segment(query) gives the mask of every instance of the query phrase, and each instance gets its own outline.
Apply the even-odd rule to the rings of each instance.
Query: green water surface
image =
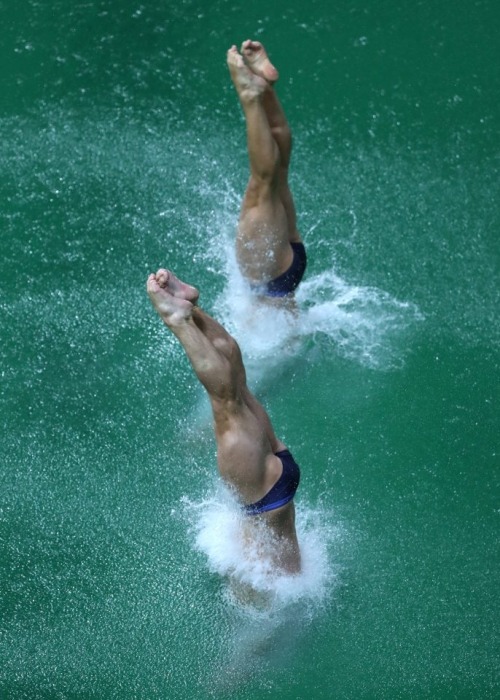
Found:
[[[1,471],[0,482],[0,698],[7,700],[199,699],[216,697],[329,700],[499,698],[499,296],[499,5],[490,0],[455,3],[426,0],[369,0],[254,3],[190,0],[167,2],[28,0],[23,3],[1,1],[0,156]],[[376,325],[375,342],[342,332],[334,341],[313,334],[285,367],[258,390],[278,430],[297,455],[304,472],[297,507],[317,508],[339,534],[328,547],[335,582],[311,617],[299,617],[248,654],[240,636],[241,619],[222,594],[223,583],[194,548],[181,507],[183,497],[201,498],[215,471],[214,441],[198,415],[204,399],[180,350],[159,326],[143,290],[147,273],[166,263],[201,289],[204,307],[215,313],[227,282],[221,262],[221,232],[234,229],[247,172],[243,121],[225,64],[226,48],[251,36],[264,42],[280,71],[279,91],[296,138],[291,182],[309,258],[308,279],[331,269],[350,285],[379,290],[414,310],[379,322],[376,309],[366,321]],[[239,675],[226,678],[227,660],[236,658]],[[401,331],[383,334],[384,323]]]

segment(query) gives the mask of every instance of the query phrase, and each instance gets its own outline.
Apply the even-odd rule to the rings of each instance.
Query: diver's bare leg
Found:
[[[290,128],[281,105],[273,87],[269,87],[264,94],[263,105],[267,115],[273,137],[277,143],[280,155],[280,163],[278,185],[279,195],[285,209],[288,224],[289,242],[301,242],[301,238],[297,228],[297,221],[295,205],[291,191],[289,186],[288,177],[292,148],[292,136]]]
[[[291,136],[288,123],[282,107],[274,90],[273,86],[278,77],[278,73],[276,69],[270,62],[264,47],[259,41],[245,40],[240,49],[245,63],[252,72],[266,81],[267,87],[263,94],[263,104],[273,136],[279,148],[282,166],[288,167],[290,159],[291,147]]]
[[[238,93],[245,116],[247,129],[247,141],[251,175],[242,204],[236,246],[237,259],[244,275],[254,282],[267,281],[276,277],[286,270],[291,263],[293,254],[289,244],[288,224],[286,212],[280,196],[280,152],[276,141],[273,136],[263,104],[263,95],[269,87],[265,80],[251,71],[245,63],[234,45],[228,52],[228,64],[232,79]]]
[[[153,305],[163,321],[178,338],[190,360],[196,374],[208,393],[215,412],[218,408],[218,401],[233,400],[245,403],[267,436],[274,453],[285,446],[277,439],[266,411],[249,390],[246,381],[246,374],[239,346],[229,333],[217,321],[186,299],[186,295],[198,299],[198,290],[180,281],[171,271],[162,269],[148,277],[147,290]]]
[[[237,343],[220,323],[219,323],[197,306],[193,308],[192,315],[194,322],[221,354],[230,362],[233,381],[236,381],[241,388],[239,393],[250,410],[258,421],[262,429],[266,434],[274,453],[285,448],[285,445],[277,438],[268,415],[261,403],[255,397],[248,388],[246,381],[246,373],[240,349]]]
[[[155,274],[150,275],[147,282],[147,291],[153,306],[164,322],[180,341],[191,363],[196,374],[212,400],[223,399],[230,393],[237,397],[246,385],[244,375],[234,371],[227,353],[222,351],[227,343],[221,342],[218,346],[203,330],[194,319],[202,313],[191,301],[178,294],[183,284],[169,270],[161,269]]]
[[[247,142],[251,174],[259,183],[265,183],[269,186],[275,183],[279,161],[279,150],[272,134],[267,116],[263,106],[263,95],[268,87],[266,81],[250,71],[234,45],[228,52],[227,59],[231,76],[239,97],[246,118]]]
[[[290,242],[300,242],[301,238],[296,226],[296,210],[288,182],[288,172],[290,163],[292,147],[292,134],[286,116],[273,86],[278,76],[277,70],[270,62],[264,47],[259,41],[247,40],[241,45],[241,53],[247,66],[258,75],[266,79],[268,86],[263,94],[262,102],[271,130],[272,135],[278,146],[280,157],[279,182],[279,193],[287,214],[289,237]]]

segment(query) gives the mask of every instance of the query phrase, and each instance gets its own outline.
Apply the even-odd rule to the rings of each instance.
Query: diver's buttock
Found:
[[[282,473],[279,479],[265,496],[255,503],[243,506],[245,513],[249,515],[255,515],[280,508],[293,499],[300,481],[300,470],[298,465],[289,451],[285,449],[274,454],[280,458],[283,466]]]
[[[307,257],[305,248],[303,242],[291,242],[290,244],[293,250],[293,259],[289,268],[282,274],[269,282],[262,284],[251,284],[252,291],[256,293],[271,297],[284,297],[293,293],[302,279],[307,265]]]

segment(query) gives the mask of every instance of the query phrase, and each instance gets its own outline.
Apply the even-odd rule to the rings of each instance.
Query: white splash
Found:
[[[387,293],[374,287],[349,284],[331,269],[304,279],[295,293],[297,308],[294,312],[258,303],[238,270],[232,243],[228,241],[225,247],[226,288],[215,303],[215,313],[228,330],[239,340],[250,374],[256,364],[262,373],[265,359],[265,373],[269,374],[303,349],[307,342],[325,343],[339,355],[371,368],[386,369],[402,364],[405,351],[398,348],[398,339],[409,326],[422,317],[415,305],[397,300]]]
[[[302,503],[296,505],[296,524],[302,559],[302,573],[291,576],[276,572],[271,563],[261,556],[262,542],[259,538],[266,538],[266,530],[258,531],[255,542],[251,545],[242,533],[246,517],[229,491],[221,484],[217,484],[213,491],[200,502],[185,501],[185,511],[193,541],[193,547],[205,555],[210,570],[222,576],[227,583],[225,591],[228,600],[240,608],[244,607],[256,614],[260,611],[275,611],[298,601],[310,601],[321,602],[336,580],[335,568],[330,560],[329,550],[340,534],[339,526],[331,524],[336,521],[332,514],[310,508]]]

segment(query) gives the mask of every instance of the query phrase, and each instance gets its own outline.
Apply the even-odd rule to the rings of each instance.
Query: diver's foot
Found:
[[[171,271],[161,268],[156,274],[156,276],[160,285],[168,290],[173,296],[181,299],[185,299],[195,304],[199,297],[199,292],[197,288],[181,281]]]
[[[147,291],[153,306],[164,322],[168,325],[174,325],[185,320],[191,316],[193,307],[199,295],[197,289],[182,282],[171,272],[165,269],[161,269],[155,274],[151,274],[147,281]]]
[[[268,57],[266,50],[260,42],[251,40],[245,40],[241,47],[241,53],[246,64],[254,74],[264,79],[269,83],[272,84],[278,80],[279,76],[277,69],[273,66]]]
[[[241,100],[252,99],[259,97],[267,88],[267,82],[248,67],[234,44],[227,52],[227,61],[231,77],[239,96]]]

